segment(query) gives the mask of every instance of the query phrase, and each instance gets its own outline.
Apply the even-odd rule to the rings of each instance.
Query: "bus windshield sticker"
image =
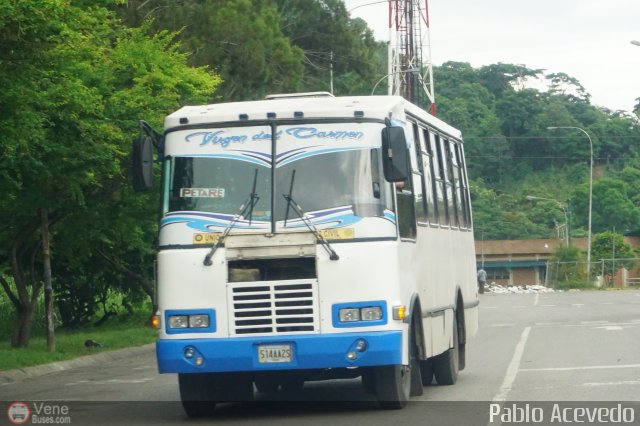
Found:
[[[355,232],[353,228],[336,228],[332,229],[323,229],[318,231],[325,239],[330,240],[334,240],[351,239],[355,238]]]
[[[180,188],[180,197],[203,198],[225,198],[225,188]]]
[[[214,244],[218,241],[220,234],[214,233],[196,233],[194,234],[193,235],[193,244]]]

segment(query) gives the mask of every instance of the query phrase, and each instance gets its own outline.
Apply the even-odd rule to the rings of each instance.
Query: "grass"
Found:
[[[145,325],[152,310],[151,302],[145,299],[132,304],[133,311],[129,312],[122,308],[122,299],[128,297],[116,292],[111,293],[108,304],[114,308],[119,307],[117,315],[110,317],[102,326],[96,327],[92,324],[105,313],[100,311],[95,314],[91,324],[73,329],[66,329],[61,327],[60,323],[56,324],[56,351],[51,353],[47,351],[46,336],[46,327],[44,311],[44,302],[42,293],[35,309],[33,318],[32,337],[27,348],[11,348],[10,343],[11,334],[16,320],[15,315],[15,309],[4,292],[0,287],[0,371],[27,367],[54,362],[72,359],[83,356],[127,347],[138,346],[154,342],[158,333],[150,327]],[[90,339],[101,344],[101,347],[86,347],[84,342]]]
[[[47,351],[45,336],[36,336],[31,339],[30,345],[26,348],[11,348],[8,341],[0,342],[0,370],[21,368],[59,361],[66,360],[116,349],[152,343],[156,338],[156,331],[142,323],[136,324],[124,324],[108,325],[98,328],[93,326],[73,331],[56,331],[56,351],[51,353]],[[84,342],[89,339],[100,343],[102,347],[86,347]]]

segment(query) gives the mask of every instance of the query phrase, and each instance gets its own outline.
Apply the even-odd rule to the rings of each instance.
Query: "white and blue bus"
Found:
[[[435,378],[437,384],[453,384],[465,364],[465,346],[478,329],[478,297],[469,191],[461,132],[397,96],[337,97],[322,93],[269,96],[266,100],[185,107],[166,117],[163,136],[141,123],[141,135],[134,143],[134,185],[138,190],[151,188],[152,145],[157,145],[162,166],[162,211],[157,262],[158,341],[157,357],[160,373],[178,373],[181,400],[189,417],[211,414],[216,402],[251,399],[254,392],[275,392],[299,389],[305,381],[361,377],[365,390],[374,394],[384,408],[401,408]]]

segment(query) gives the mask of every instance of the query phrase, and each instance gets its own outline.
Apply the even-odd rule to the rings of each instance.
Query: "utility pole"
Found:
[[[334,93],[333,70],[333,52],[331,49],[330,54],[330,92],[333,96]]]
[[[615,278],[616,274],[615,263],[615,240],[616,236],[615,231],[615,226],[613,226],[612,241],[612,284],[615,288]]]

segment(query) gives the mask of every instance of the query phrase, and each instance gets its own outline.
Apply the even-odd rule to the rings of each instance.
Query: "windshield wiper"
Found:
[[[295,170],[293,170],[292,175],[289,194],[283,194],[283,196],[287,202],[287,208],[285,216],[284,226],[286,227],[286,224],[288,217],[290,207],[295,211],[301,220],[314,235],[329,255],[330,260],[339,260],[339,256],[332,248],[329,243],[318,230],[313,223],[306,218],[306,215],[301,207],[296,203],[292,197],[293,186],[295,175]]]
[[[253,210],[259,199],[259,197],[256,192],[258,169],[255,169],[252,190],[249,197],[240,207],[233,219],[224,230],[222,234],[205,257],[202,263],[206,266],[211,266],[213,257],[218,248],[222,246],[226,237],[235,225],[245,214],[248,209],[249,224],[251,226]]]

